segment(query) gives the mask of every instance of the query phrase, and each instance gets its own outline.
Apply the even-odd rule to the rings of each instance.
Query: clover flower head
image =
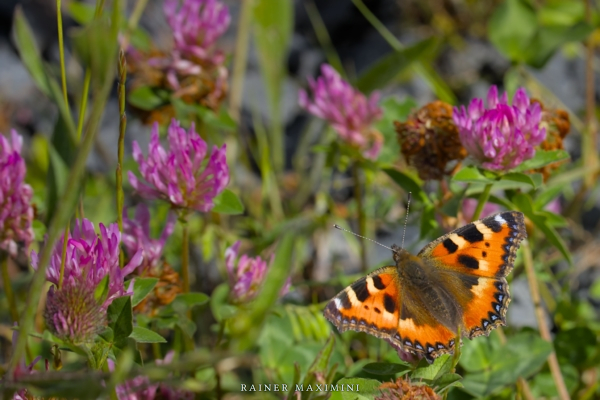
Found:
[[[133,156],[139,166],[140,172],[146,182],[141,181],[129,170],[129,180],[133,187],[143,196],[151,199],[156,198],[163,199],[171,203],[175,208],[205,212],[210,211],[214,205],[213,199],[224,190],[229,181],[229,171],[226,159],[226,144],[220,148],[214,146],[209,156],[206,142],[196,133],[192,124],[187,132],[184,128],[180,127],[179,122],[173,119],[168,129],[168,139],[170,150],[166,150],[160,143],[159,139],[158,124],[154,123],[148,157],[144,157],[138,144],[134,141]]]
[[[231,21],[231,17],[227,6],[218,0],[184,0],[179,8],[180,0],[166,0],[164,4],[164,11],[168,22],[173,32],[175,51],[180,54],[182,58],[204,60],[210,60],[215,64],[221,64],[224,59],[222,53],[214,51],[214,45],[218,38],[222,36],[228,28]]]
[[[238,241],[225,251],[225,260],[229,281],[232,288],[232,297],[234,302],[241,303],[251,300],[257,295],[262,287],[269,265],[273,260],[273,256],[268,263],[260,257],[250,257],[245,254],[238,258],[238,254],[241,243],[242,242]],[[288,292],[291,285],[291,281],[289,277],[281,290],[280,296],[284,295]]]
[[[93,223],[86,219],[76,220],[72,235],[66,238],[61,238],[54,248],[49,266],[46,271],[46,279],[55,285],[50,288],[44,314],[49,329],[60,337],[78,343],[91,341],[96,333],[102,329],[106,322],[106,310],[113,300],[119,297],[132,294],[131,287],[125,291],[124,278],[142,263],[142,251],[140,250],[131,258],[130,262],[121,269],[119,265],[119,258],[121,235],[117,224],[113,223],[107,228],[103,224],[99,225],[101,236],[96,235]],[[64,240],[67,240],[62,286],[60,280],[61,263]],[[32,267],[37,270],[39,263],[39,255],[33,250],[31,256]],[[96,290],[104,281],[107,287],[99,292],[104,292],[103,298],[96,298]]]
[[[160,237],[156,239],[151,238],[150,233],[150,213],[146,204],[139,204],[136,210],[134,220],[129,219],[125,210],[123,214],[123,244],[130,256],[141,250],[143,255],[143,260],[138,269],[138,273],[141,275],[150,270],[155,270],[159,265],[163,252],[165,243],[169,236],[173,233],[175,221],[174,214],[170,213],[163,231]]]
[[[383,136],[373,128],[373,124],[382,117],[382,111],[378,105],[379,95],[375,92],[368,98],[353,87],[338,74],[333,67],[324,63],[321,67],[321,75],[316,81],[309,77],[309,86],[312,93],[312,100],[307,92],[302,89],[299,93],[299,105],[312,114],[329,122],[343,141],[354,147],[359,148],[365,157],[371,159],[376,159],[383,144]]]
[[[459,130],[460,139],[470,155],[479,161],[483,167],[492,170],[509,170],[517,166],[535,155],[535,147],[544,141],[546,134],[546,129],[540,125],[541,119],[541,106],[537,103],[532,103],[522,87],[517,90],[513,99],[513,104],[509,106],[506,92],[498,99],[498,91],[496,86],[492,86],[488,92],[486,109],[482,99],[473,99],[467,109],[463,106],[454,109],[453,118]]]
[[[21,155],[22,138],[15,130],[11,130],[10,140],[0,133],[0,249],[6,251],[12,256],[16,256],[19,244],[23,244],[26,252],[34,238],[32,224],[34,213],[31,201],[33,193],[32,188],[24,182],[26,170],[25,162]]]

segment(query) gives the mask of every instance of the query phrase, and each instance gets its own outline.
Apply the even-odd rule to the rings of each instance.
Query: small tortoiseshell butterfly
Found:
[[[385,266],[358,280],[342,291],[328,303],[324,311],[325,317],[335,325],[341,333],[347,330],[362,331],[386,340],[406,351],[422,355],[430,362],[442,354],[453,353],[458,329],[469,339],[489,333],[498,326],[505,325],[505,317],[510,299],[506,277],[512,271],[520,242],[527,237],[523,214],[515,211],[506,211],[475,221],[451,232],[426,245],[416,257],[395,245],[391,246],[396,266]]]

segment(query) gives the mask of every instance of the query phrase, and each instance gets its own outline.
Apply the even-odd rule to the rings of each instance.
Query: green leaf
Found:
[[[426,381],[432,382],[446,374],[450,372],[453,368],[452,363],[452,356],[446,354],[439,357],[435,359],[434,363],[433,363],[422,368],[418,368],[413,372],[411,374],[411,379],[422,379]]]
[[[111,31],[111,22],[108,15],[103,15],[94,19],[88,24],[81,28],[75,28],[72,32],[72,42],[75,55],[81,60],[83,64],[90,68],[93,86],[99,88],[113,72],[116,67],[116,54],[118,42],[113,43],[107,33]],[[113,24],[118,22],[112,21]]]
[[[460,364],[470,372],[465,375],[462,382],[465,391],[479,398],[491,395],[503,388],[515,384],[519,377],[527,378],[540,369],[544,364],[548,356],[552,351],[552,345],[532,332],[524,332],[513,336],[509,343],[490,350],[484,341],[476,340],[463,347],[463,355]],[[479,352],[472,352],[472,348],[479,348]],[[523,357],[524,353],[528,357]]]
[[[131,334],[133,330],[133,318],[131,298],[130,296],[125,296],[114,299],[107,309],[108,325],[114,332],[114,343],[119,346],[123,344]]]
[[[71,16],[78,24],[82,25],[86,25],[92,21],[94,17],[95,11],[95,6],[81,2],[77,1],[67,3],[67,8]]]
[[[40,242],[44,240],[44,236],[46,235],[47,228],[45,224],[41,221],[36,219],[32,221],[32,227],[34,234],[35,241],[39,241]]]
[[[149,111],[153,110],[166,103],[166,100],[156,91],[152,88],[148,86],[141,86],[136,88],[129,93],[127,97],[128,102],[135,107],[144,110]]]
[[[137,326],[132,329],[133,330],[129,337],[133,339],[138,343],[167,343],[166,339],[157,333],[152,330]]]
[[[431,201],[427,195],[422,189],[422,185],[421,181],[417,178],[401,172],[394,168],[384,168],[383,170],[392,180],[406,191],[412,193],[413,197],[417,198],[426,205],[432,205]]]
[[[363,367],[363,371],[373,375],[381,375],[385,376],[394,375],[398,373],[405,373],[411,370],[411,366],[407,364],[393,363],[387,363],[377,362],[375,363],[369,363]]]
[[[516,172],[512,172],[502,175],[501,180],[508,180],[525,183],[531,185],[535,189],[543,184],[543,177],[541,173],[536,173],[529,175],[524,173]]]
[[[135,308],[155,287],[159,280],[158,278],[135,278],[134,283],[133,293],[132,300],[132,304]]]
[[[103,303],[105,300],[108,294],[109,286],[109,275],[107,274],[101,281],[98,285],[95,290],[94,295],[95,300],[99,302],[99,303]]]
[[[536,152],[535,156],[531,159],[525,161],[517,167],[511,171],[518,172],[523,172],[534,169],[537,169],[553,163],[569,159],[570,157],[568,153],[564,150],[552,150],[546,151],[538,149]]]
[[[176,296],[176,297],[171,304],[172,304],[173,309],[180,313],[184,313],[196,306],[199,306],[208,303],[210,299],[206,294],[202,293],[184,293]]]
[[[458,182],[479,183],[483,183],[487,184],[495,182],[495,179],[491,179],[485,176],[480,169],[474,166],[468,166],[463,168],[459,171],[453,176],[452,181]]]
[[[326,375],[328,368],[329,360],[331,356],[335,342],[334,335],[332,334],[317,355],[309,368],[306,376],[303,382],[304,386],[318,383],[317,374]]]
[[[517,193],[512,200],[519,210],[523,212],[534,224],[537,228],[541,230],[545,238],[560,251],[568,262],[572,265],[572,258],[569,250],[562,238],[550,224],[547,216],[542,212],[534,211],[532,202],[530,197],[523,193]]]
[[[542,68],[554,54],[558,51],[560,47],[567,43],[581,41],[588,37],[594,30],[592,26],[584,22],[580,22],[572,26],[562,26],[540,27],[533,38],[527,52],[524,54],[526,63],[536,68]]]
[[[226,283],[222,283],[215,288],[212,293],[210,299],[210,305],[211,311],[215,319],[219,322],[225,319],[232,317],[236,313],[237,309],[235,306],[228,304],[228,300],[230,291],[230,286]]]
[[[233,215],[238,215],[244,213],[244,206],[237,195],[228,189],[224,189],[224,191],[213,199],[214,205],[212,211],[217,213]]]
[[[371,400],[376,396],[381,396],[381,382],[373,379],[357,378],[341,378],[336,384],[338,387],[342,385],[346,391],[334,391],[329,400]],[[353,391],[347,391],[348,387],[352,387]]]
[[[463,387],[461,382],[462,378],[460,375],[453,373],[447,373],[435,380],[432,385],[435,389],[436,393],[442,394],[448,390],[453,387]]]
[[[402,72],[413,65],[416,62],[421,60],[423,56],[431,52],[437,45],[437,39],[433,37],[424,40],[414,45],[401,50],[395,51],[381,58],[367,68],[365,72],[361,74],[355,85],[362,93],[369,93],[374,90],[382,88],[388,84]]]
[[[499,51],[512,61],[526,61],[528,47],[535,35],[537,26],[537,21],[535,12],[528,3],[522,0],[506,0],[499,5],[492,15],[488,23],[488,36],[490,40]]]

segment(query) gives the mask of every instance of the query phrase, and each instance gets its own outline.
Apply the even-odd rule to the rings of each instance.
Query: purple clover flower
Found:
[[[231,19],[228,8],[226,5],[217,0],[183,0],[183,4],[179,8],[180,0],[166,0],[164,4],[164,11],[168,22],[173,32],[174,40],[174,50],[179,54],[177,58],[207,60],[215,64],[221,64],[224,60],[224,54],[214,51],[214,45],[218,38],[222,36],[229,26]]]
[[[269,266],[267,262],[260,257],[250,257],[244,254],[236,261],[241,243],[242,242],[238,241],[225,251],[225,260],[229,281],[232,288],[232,297],[235,303],[243,303],[253,299],[257,295],[261,288]],[[288,292],[291,285],[291,281],[289,277],[281,290],[280,296],[284,295]],[[269,265],[273,262],[273,257],[270,258]]]
[[[117,224],[113,223],[107,229],[103,224],[99,224],[101,236],[97,236],[93,223],[86,219],[76,221],[73,231],[68,238],[62,286],[59,288],[61,261],[64,237],[55,246],[46,274],[46,279],[53,284],[48,293],[45,312],[46,323],[52,332],[75,343],[89,342],[106,324],[106,310],[113,300],[119,297],[132,294],[131,287],[127,292],[124,288],[124,278],[142,263],[142,251],[140,250],[134,255],[129,263],[121,269],[119,265],[119,258],[121,235]],[[96,298],[95,291],[108,275],[106,294],[101,300]],[[32,250],[31,257],[32,267],[37,270],[39,261],[38,254]]]
[[[361,149],[365,158],[376,159],[383,144],[383,136],[371,127],[382,115],[382,111],[377,104],[380,96],[375,92],[368,98],[353,87],[347,82],[341,78],[334,68],[327,64],[322,64],[321,69],[322,76],[315,80],[309,77],[309,85],[313,98],[311,99],[306,91],[302,90],[299,93],[299,105],[312,114],[328,121],[342,139],[350,145]]]
[[[161,145],[159,139],[158,124],[154,123],[148,156],[145,160],[137,141],[133,145],[133,156],[139,165],[140,171],[147,183],[142,182],[129,170],[129,178],[131,185],[142,195],[148,198],[158,198],[166,200],[171,203],[174,207],[182,209],[192,209],[203,212],[209,212],[214,206],[213,199],[224,190],[229,181],[229,171],[226,160],[226,144],[220,148],[214,146],[207,163],[203,163],[208,154],[206,142],[195,132],[193,122],[187,133],[174,118],[168,129],[168,140],[170,147],[170,151],[165,150]]]
[[[141,275],[157,268],[161,259],[166,241],[173,231],[175,222],[174,214],[170,213],[160,238],[154,240],[150,236],[150,213],[146,204],[141,204],[137,206],[134,220],[130,220],[127,216],[126,210],[123,214],[123,244],[130,256],[142,250],[143,260],[138,269],[138,274]]]
[[[22,138],[15,130],[11,130],[11,136],[10,141],[0,133],[0,249],[6,251],[12,256],[17,255],[18,243],[23,243],[26,252],[34,238],[32,223],[34,212],[31,203],[33,192],[31,187],[24,183],[26,168],[25,162],[21,155]]]
[[[483,167],[492,170],[509,170],[536,155],[534,147],[545,141],[546,129],[540,126],[541,118],[541,109],[538,103],[531,104],[530,100],[523,88],[519,88],[515,94],[512,105],[508,105],[506,92],[499,100],[497,86],[492,86],[489,90],[487,97],[488,108],[484,108],[483,99],[476,98],[472,100],[467,109],[463,106],[459,108],[454,108],[453,119],[459,130],[460,138],[464,146],[471,155],[481,163]]]

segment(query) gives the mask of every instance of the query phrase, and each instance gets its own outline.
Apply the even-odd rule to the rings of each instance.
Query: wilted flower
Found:
[[[230,284],[232,288],[232,297],[235,302],[242,303],[254,299],[262,287],[269,266],[267,262],[260,257],[250,257],[244,254],[239,259],[236,263],[241,242],[239,240],[225,251],[225,262]],[[279,295],[284,296],[289,290],[291,283],[289,277]],[[273,259],[272,256],[269,264]]]
[[[49,291],[44,315],[49,329],[60,337],[78,343],[90,341],[106,324],[106,310],[115,298],[133,293],[124,289],[124,278],[141,264],[143,251],[138,251],[127,265],[121,269],[119,265],[119,258],[121,235],[117,224],[113,223],[107,229],[103,224],[99,224],[101,236],[97,236],[92,222],[84,219],[76,221],[72,234],[68,238],[62,286],[59,284],[64,236],[56,245],[46,272],[46,279],[53,284]],[[39,261],[37,252],[31,251],[32,268],[37,270]],[[99,299],[96,290],[100,284],[106,284],[106,288],[100,291],[104,295]]]
[[[452,119],[452,107],[448,104],[441,101],[436,101],[426,105],[411,115],[406,122],[394,122],[402,152],[408,163],[417,169],[420,178],[425,180],[430,179],[441,180],[444,175],[451,174],[453,170],[447,171],[447,164],[453,161],[459,161],[465,158],[467,154],[460,141],[458,130]]]
[[[375,400],[441,400],[441,396],[435,393],[433,389],[423,384],[413,384],[409,378],[398,377],[395,381],[383,383],[380,387],[382,390],[380,396],[375,397]]]
[[[137,206],[134,220],[129,219],[125,210],[123,214],[123,244],[130,256],[142,250],[143,260],[137,271],[139,275],[143,275],[151,270],[156,270],[160,263],[166,241],[173,231],[175,222],[174,215],[170,213],[163,231],[159,239],[152,239],[150,236],[150,213],[146,204],[141,204]]]
[[[524,89],[520,88],[516,91],[512,105],[508,105],[506,92],[499,100],[496,86],[492,86],[488,92],[487,101],[488,109],[484,108],[483,100],[477,98],[472,100],[467,110],[464,106],[454,109],[453,118],[459,130],[460,138],[464,146],[471,155],[480,162],[484,168],[495,170],[509,170],[536,155],[534,147],[542,143],[546,135],[546,129],[540,126],[541,118],[541,106],[537,103],[531,103]]]
[[[299,92],[299,105],[317,117],[327,120],[336,131],[343,141],[361,150],[364,156],[370,159],[376,159],[383,144],[383,136],[371,126],[382,117],[382,111],[377,105],[379,97],[376,92],[368,98],[342,79],[338,73],[329,65],[325,64],[320,67],[322,75],[316,81],[309,77],[309,86],[312,92],[312,100],[304,89]]]
[[[567,111],[560,109],[554,109],[545,107],[543,103],[536,99],[532,99],[532,103],[539,104],[542,110],[542,126],[546,127],[547,134],[545,140],[540,144],[539,148],[546,151],[557,150],[563,150],[564,148],[563,140],[570,132],[570,119]],[[534,171],[542,173],[545,182],[549,178],[553,170],[556,169],[567,160],[549,164]]]
[[[130,183],[139,193],[148,198],[160,198],[169,202],[176,208],[206,212],[210,211],[214,205],[213,199],[224,190],[229,181],[229,171],[226,160],[226,144],[220,148],[214,146],[208,162],[204,161],[208,154],[206,142],[195,132],[193,122],[187,132],[179,126],[179,122],[173,119],[168,129],[169,152],[161,146],[159,139],[158,124],[154,124],[147,160],[145,159],[138,144],[134,141],[133,156],[139,165],[140,171],[147,183],[142,182],[129,170],[129,177]]]
[[[26,251],[34,238],[32,223],[34,213],[31,201],[33,192],[30,186],[24,183],[26,168],[25,162],[21,155],[22,139],[15,130],[11,130],[11,137],[9,142],[0,132],[0,250],[4,250],[14,257],[17,252],[18,244],[23,244]]]

